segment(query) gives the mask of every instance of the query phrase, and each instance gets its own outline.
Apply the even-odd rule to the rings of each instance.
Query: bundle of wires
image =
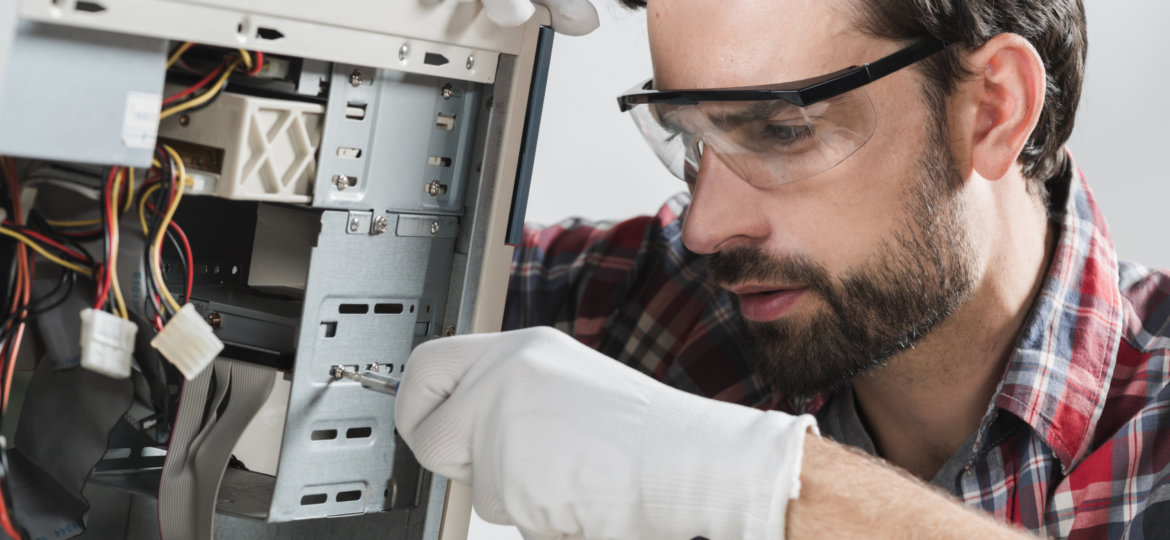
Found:
[[[146,238],[144,258],[149,268],[146,284],[147,295],[141,312],[153,322],[158,330],[180,309],[181,304],[171,292],[164,280],[161,259],[164,238],[174,246],[178,259],[186,271],[182,298],[185,303],[190,298],[194,277],[194,266],[190,244],[183,230],[172,219],[181,199],[187,178],[184,164],[178,154],[170,146],[162,145],[156,148],[154,165],[139,191],[138,198],[138,217],[143,233]]]
[[[0,174],[4,179],[7,190],[7,206],[8,218],[0,222],[0,236],[15,240],[14,256],[9,259],[13,267],[11,285],[5,288],[9,293],[8,311],[0,327],[0,424],[8,408],[13,374],[28,320],[34,316],[59,306],[71,295],[78,275],[94,276],[99,266],[91,255],[73,239],[55,233],[48,223],[34,213],[30,213],[30,224],[25,221],[15,163],[10,159],[0,158]],[[32,299],[32,286],[35,272],[36,255],[63,267],[55,288],[40,298]],[[11,538],[23,538],[17,531],[13,517],[9,511],[12,506],[6,460],[0,458],[0,525]]]
[[[223,92],[230,75],[238,69],[248,76],[258,75],[264,66],[263,53],[237,49],[237,51],[226,56],[217,67],[205,75],[201,80],[179,92],[164,98],[160,119],[164,119],[177,113],[194,111],[209,105]],[[178,46],[168,59],[167,68],[170,69],[188,51],[194,46],[191,41]]]

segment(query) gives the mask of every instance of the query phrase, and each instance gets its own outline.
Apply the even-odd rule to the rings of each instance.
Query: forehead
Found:
[[[852,0],[649,0],[647,8],[648,31],[656,88],[663,89],[716,88],[771,84],[809,78],[877,59],[894,48],[862,33],[854,26]]]

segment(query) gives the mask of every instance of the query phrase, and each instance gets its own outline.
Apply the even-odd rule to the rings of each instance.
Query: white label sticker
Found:
[[[122,131],[122,142],[127,148],[142,149],[152,149],[155,145],[157,135],[161,104],[161,95],[143,92],[129,91],[127,95],[126,105]]]

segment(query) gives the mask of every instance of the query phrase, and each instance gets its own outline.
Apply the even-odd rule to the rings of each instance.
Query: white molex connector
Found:
[[[175,316],[171,318],[159,333],[151,340],[151,344],[188,379],[195,377],[217,357],[224,347],[213,330],[197,312],[191,304],[185,304]]]
[[[83,368],[114,378],[123,379],[129,377],[137,330],[137,326],[132,322],[107,312],[87,308],[80,312],[81,322],[80,344],[81,348],[81,364]]]

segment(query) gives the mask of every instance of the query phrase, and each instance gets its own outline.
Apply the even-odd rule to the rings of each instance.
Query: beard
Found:
[[[970,297],[974,284],[970,243],[963,222],[963,208],[956,194],[963,183],[941,127],[928,128],[927,143],[919,160],[919,178],[908,186],[903,207],[906,217],[900,229],[882,243],[861,266],[840,277],[833,276],[821,265],[803,256],[775,256],[754,245],[711,254],[708,259],[708,275],[714,282],[728,285],[745,282],[804,284],[810,293],[821,298],[828,307],[803,318],[791,316],[768,322],[745,321],[751,340],[747,360],[750,368],[766,383],[788,396],[802,398],[839,389],[856,377],[886,364],[900,352],[912,346]],[[731,295],[737,311],[739,297]]]

